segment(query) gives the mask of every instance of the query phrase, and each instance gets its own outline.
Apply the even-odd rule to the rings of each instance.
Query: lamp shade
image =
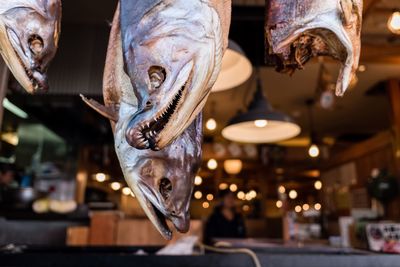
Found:
[[[274,110],[268,102],[262,91],[261,83],[258,79],[257,84],[257,89],[249,106],[247,112],[240,112],[234,117],[231,120],[226,127],[222,130],[222,134],[226,139],[237,142],[250,143],[272,143],[281,141],[292,138],[298,135],[301,131],[300,127],[293,122],[291,118],[283,113]]]
[[[222,65],[220,73],[212,89],[212,92],[222,91],[234,88],[240,85],[249,79],[252,73],[252,64],[246,56],[238,44],[231,40],[229,40],[229,44],[224,56],[222,60]]]

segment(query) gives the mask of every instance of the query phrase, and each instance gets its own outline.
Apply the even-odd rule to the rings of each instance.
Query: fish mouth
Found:
[[[182,104],[185,92],[186,93],[190,78],[175,94],[165,107],[158,112],[150,119],[139,123],[137,127],[128,127],[126,134],[126,138],[128,143],[132,146],[138,149],[151,149],[155,151],[159,151],[160,149],[158,145],[163,131],[176,113],[176,112]],[[135,118],[132,118],[131,122],[134,121]]]
[[[7,36],[10,42],[12,49],[19,64],[23,71],[17,70],[14,74],[19,81],[23,84],[27,85],[28,88],[26,88],[29,92],[46,91],[49,89],[48,83],[47,76],[40,65],[32,67],[28,62],[33,60],[29,60],[22,48],[21,42],[14,30],[8,27],[6,27]]]

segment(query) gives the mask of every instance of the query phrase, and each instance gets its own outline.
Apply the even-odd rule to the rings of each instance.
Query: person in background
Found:
[[[211,244],[214,238],[246,238],[246,231],[243,218],[241,214],[236,212],[235,203],[235,195],[229,190],[221,190],[219,193],[220,204],[216,206],[213,212],[206,222],[203,241],[207,244]]]
[[[14,165],[8,164],[0,164],[0,188],[14,188],[18,187],[18,184],[16,180],[16,170]]]

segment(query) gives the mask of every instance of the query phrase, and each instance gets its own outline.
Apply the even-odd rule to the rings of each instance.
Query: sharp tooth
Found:
[[[147,122],[147,128],[150,128],[150,122]]]

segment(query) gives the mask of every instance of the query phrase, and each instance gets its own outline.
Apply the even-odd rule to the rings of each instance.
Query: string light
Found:
[[[241,200],[244,200],[246,196],[246,195],[243,191],[239,191],[237,194],[237,198]]]
[[[207,194],[206,198],[208,201],[212,201],[214,198],[215,197],[211,194]]]
[[[204,202],[203,201],[202,206],[204,209],[208,209],[210,205],[208,202]]]
[[[302,211],[302,207],[299,205],[298,204],[295,208],[295,212],[298,213],[300,213]]]
[[[217,127],[217,123],[215,119],[213,118],[211,118],[207,120],[206,124],[206,128],[211,131],[214,131]]]
[[[201,185],[203,180],[201,176],[196,176],[194,182],[194,184],[198,186]]]
[[[296,199],[298,195],[297,191],[293,190],[292,189],[289,193],[289,198],[292,199]]]
[[[244,205],[242,208],[244,212],[248,212],[250,210],[250,206],[248,205]]]
[[[194,193],[194,197],[197,199],[201,199],[202,197],[202,192],[201,191],[197,191]]]
[[[308,211],[310,207],[309,204],[303,204],[302,208],[304,211]]]
[[[207,163],[207,167],[211,170],[213,170],[217,169],[218,165],[217,161],[214,159],[210,159]]]
[[[319,148],[316,144],[312,144],[309,149],[308,152],[308,153],[310,157],[315,158],[319,156],[320,152]]]
[[[95,180],[102,183],[103,182],[106,180],[106,175],[103,173],[99,173],[95,174]]]
[[[219,190],[226,190],[228,188],[228,184],[226,183],[221,183],[219,186]]]
[[[322,182],[320,181],[316,181],[314,184],[314,188],[317,190],[321,190],[322,188]]]
[[[286,192],[286,188],[282,185],[280,187],[279,185],[278,191],[280,194],[284,194]]]
[[[229,187],[229,188],[231,192],[235,192],[239,189],[238,188],[236,184],[231,184]]]
[[[276,207],[278,208],[282,208],[283,204],[284,203],[280,200],[276,201]]]
[[[322,207],[320,203],[316,203],[314,206],[314,209],[318,211],[321,210]]]
[[[122,193],[127,196],[131,195],[132,192],[130,188],[129,187],[125,187],[122,189]]]
[[[390,31],[395,34],[400,34],[400,12],[398,11],[394,11],[396,12],[393,12],[388,21],[388,23],[387,25]]]
[[[112,190],[116,191],[120,190],[122,186],[121,183],[117,182],[112,182],[110,186]]]

